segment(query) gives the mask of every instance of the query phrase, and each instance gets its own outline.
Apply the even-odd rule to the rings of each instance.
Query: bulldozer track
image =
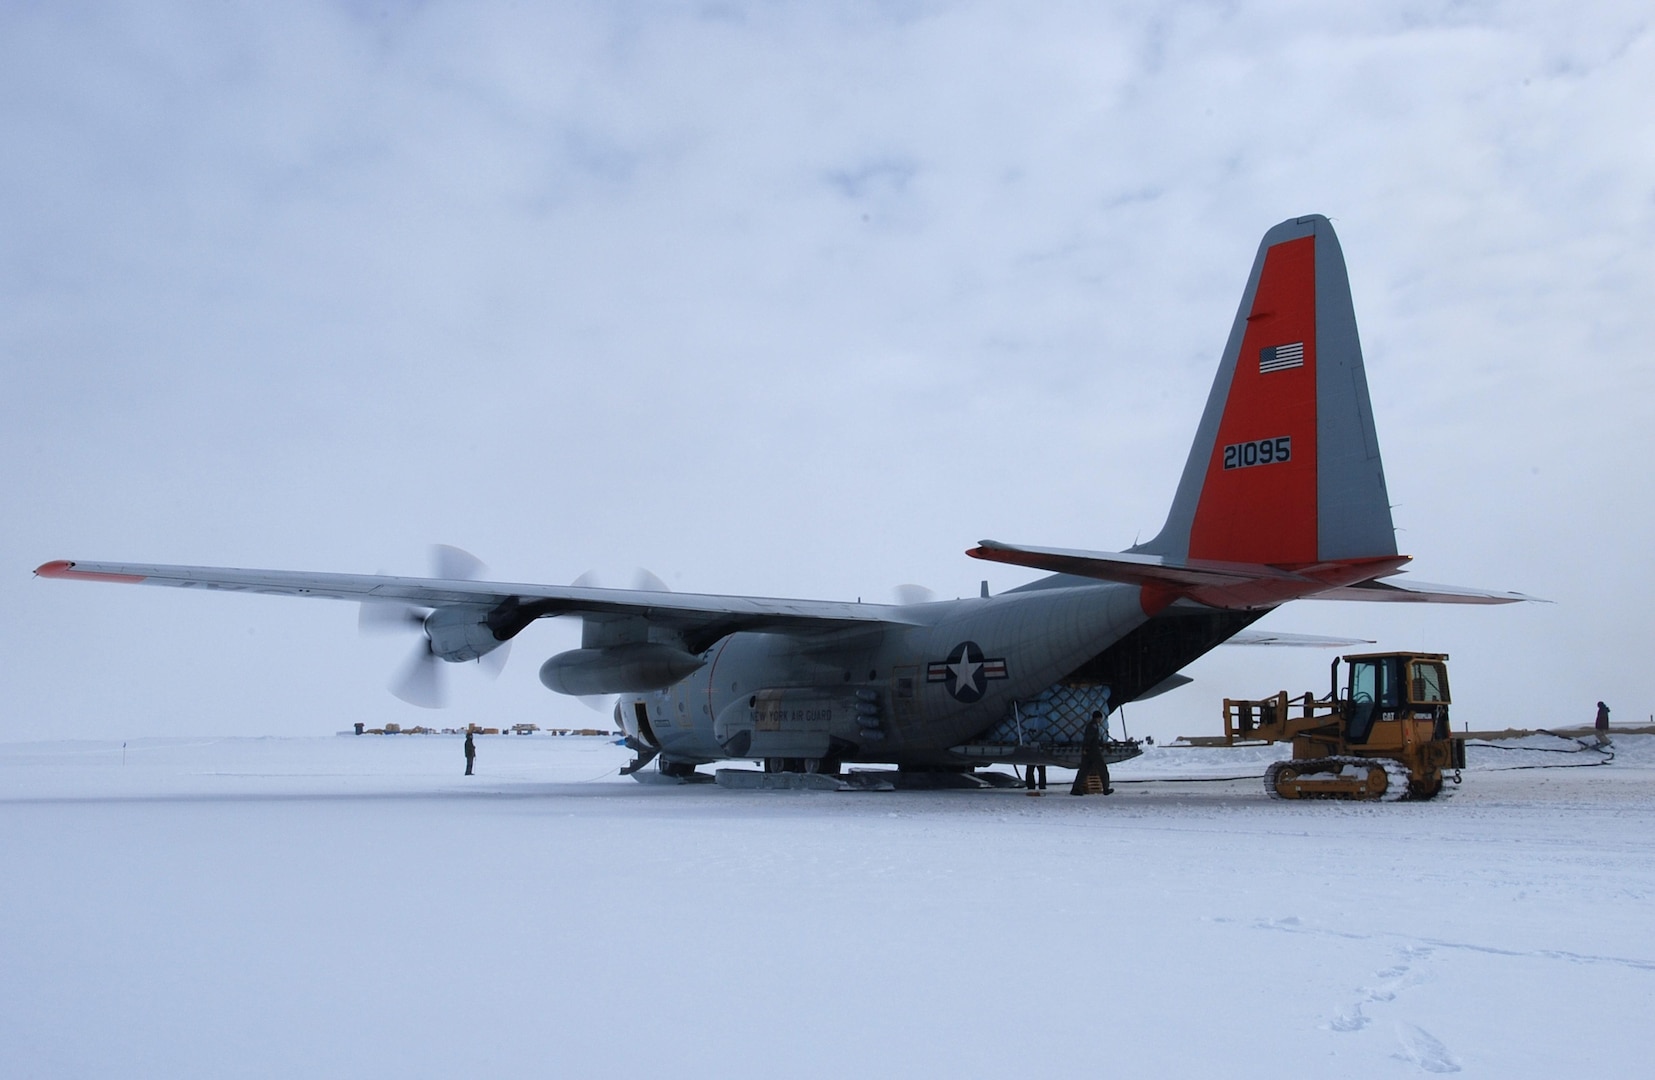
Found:
[[[1274,762],[1268,768],[1264,776],[1264,788],[1272,799],[1287,801],[1302,799],[1324,799],[1341,801],[1388,802],[1434,797],[1437,791],[1424,796],[1410,792],[1410,772],[1398,762],[1386,759],[1351,756],[1332,757]],[[1385,780],[1384,788],[1375,794],[1350,790],[1351,775],[1344,772],[1347,766],[1354,770],[1382,770]],[[1322,790],[1311,789],[1298,794],[1284,794],[1281,785],[1302,778],[1308,786],[1317,784],[1320,777],[1325,777],[1326,788]]]

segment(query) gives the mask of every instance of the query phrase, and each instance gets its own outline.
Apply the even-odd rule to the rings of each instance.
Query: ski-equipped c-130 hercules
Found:
[[[996,762],[1075,765],[1087,720],[1181,682],[1180,669],[1287,601],[1301,598],[1499,604],[1527,599],[1520,594],[1406,583],[1397,578],[1410,557],[1398,554],[1343,255],[1328,219],[1311,215],[1277,224],[1262,239],[1166,523],[1154,538],[1120,553],[1059,549],[983,541],[968,555],[1048,571],[1051,575],[998,595],[939,602],[887,605],[491,582],[456,569],[432,578],[59,561],[40,566],[39,576],[354,600],[422,632],[420,671],[485,657],[539,618],[573,615],[583,619],[582,645],[546,660],[539,677],[550,690],[573,695],[618,694],[615,717],[639,755],[634,771],[654,755],[666,776],[688,777],[697,765],[730,759],[762,760],[772,770],[831,772],[850,762],[895,764],[907,770],[961,771]],[[1131,756],[1136,745],[1116,742],[1110,757]]]

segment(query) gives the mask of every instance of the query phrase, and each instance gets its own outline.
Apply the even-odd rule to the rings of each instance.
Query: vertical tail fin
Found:
[[[1320,215],[1287,220],[1268,231],[1261,243],[1167,521],[1158,536],[1131,550],[1173,559],[1283,565],[1396,555],[1394,532],[1343,255],[1330,222]]]

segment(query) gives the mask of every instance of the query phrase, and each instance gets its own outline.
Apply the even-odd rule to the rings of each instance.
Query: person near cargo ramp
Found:
[[[472,731],[468,730],[464,741],[465,775],[473,775],[473,768],[476,750]]]
[[[1071,789],[1070,795],[1103,794],[1112,794],[1108,767],[1101,743],[1102,711],[1094,711],[1084,729],[1081,761]]]

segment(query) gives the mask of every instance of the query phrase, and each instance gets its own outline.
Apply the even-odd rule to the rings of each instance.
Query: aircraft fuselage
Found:
[[[920,624],[844,629],[813,635],[746,632],[726,636],[702,654],[707,662],[699,671],[664,691],[623,696],[616,715],[629,735],[686,764],[733,758],[785,758],[937,764],[949,748],[966,742],[1010,715],[1015,702],[1029,700],[1063,679],[1146,621],[1137,586],[1085,583],[1072,586],[913,606],[904,612]]]

